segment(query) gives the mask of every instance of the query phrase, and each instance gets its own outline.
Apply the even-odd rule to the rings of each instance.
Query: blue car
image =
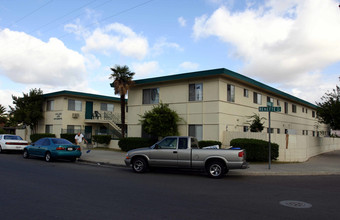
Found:
[[[38,157],[42,157],[46,160],[45,161],[49,162],[55,159],[68,159],[75,162],[77,157],[78,159],[81,155],[81,150],[80,146],[76,145],[65,139],[59,138],[41,138],[39,140],[24,148],[23,156],[24,158],[28,158],[31,156]]]

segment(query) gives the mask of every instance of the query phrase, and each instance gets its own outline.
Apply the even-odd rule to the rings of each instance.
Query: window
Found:
[[[195,140],[197,139],[191,138],[191,149],[199,149],[198,142]]]
[[[201,83],[199,84],[189,84],[189,101],[202,101],[203,95],[203,84]]]
[[[249,126],[243,126],[243,130],[244,132],[248,132],[249,130]]]
[[[47,102],[47,106],[46,110],[49,111],[55,110],[54,109],[54,100],[48,100]]]
[[[306,130],[306,135],[308,135],[308,130]]]
[[[189,136],[196,137],[199,141],[202,140],[202,136],[203,132],[202,125],[189,125]]]
[[[267,128],[267,133],[274,133],[274,129],[272,128],[268,129],[270,128]]]
[[[313,137],[315,137],[315,131],[312,131]]]
[[[158,149],[177,149],[177,139],[176,137],[172,137],[170,138],[166,138],[157,144],[158,145]]]
[[[288,134],[288,129],[285,129],[285,134]]]
[[[74,134],[80,132],[81,132],[81,126],[79,125],[67,125],[67,133],[70,134]]]
[[[46,125],[45,128],[45,133],[53,134],[53,125]]]
[[[280,128],[277,128],[277,134],[280,134]]]
[[[267,96],[267,102],[270,102],[274,104],[274,99],[271,97]]]
[[[73,111],[82,111],[82,103],[81,101],[69,99],[68,102],[68,110]]]
[[[248,89],[244,89],[244,97],[249,97],[249,90]]]
[[[286,102],[284,102],[284,113],[287,114],[288,114],[288,103]]]
[[[308,113],[308,109],[306,107],[306,115]]]
[[[101,111],[109,111],[113,112],[114,110],[114,105],[112,104],[105,103],[101,103]]]
[[[312,117],[315,118],[315,111],[312,111]]]
[[[228,84],[227,87],[227,101],[231,102],[235,102],[235,86],[230,84]]]
[[[305,135],[305,130],[302,130],[302,135]]]
[[[149,89],[143,89],[143,104],[158,104],[159,102],[159,88],[153,88]]]
[[[277,106],[280,106],[280,100],[277,100]]]
[[[302,112],[304,112],[304,106],[302,109]]]
[[[258,93],[254,92],[253,102],[257,104],[262,104],[262,95]]]
[[[188,139],[186,138],[179,138],[178,147],[178,149],[187,149],[188,147]]]
[[[292,112],[295,113],[296,113],[297,109],[296,105],[294,104],[292,104]]]

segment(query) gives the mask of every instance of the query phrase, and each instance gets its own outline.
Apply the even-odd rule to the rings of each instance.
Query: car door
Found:
[[[29,154],[37,156],[39,155],[39,149],[42,144],[42,143],[44,139],[39,139],[39,140],[33,143],[28,149]]]
[[[178,149],[177,153],[178,167],[183,168],[190,168],[191,166],[191,150],[188,146],[188,138],[184,137],[179,137],[178,140]]]
[[[41,143],[42,144],[38,146],[37,150],[38,156],[45,156],[46,151],[49,150],[49,146],[51,145],[50,140],[49,138],[44,138]]]
[[[170,167],[177,167],[177,148],[178,138],[176,137],[167,137],[155,145],[155,147],[151,152],[149,158],[149,162],[151,166]]]

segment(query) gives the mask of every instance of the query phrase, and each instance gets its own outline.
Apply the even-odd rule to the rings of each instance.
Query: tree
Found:
[[[6,124],[7,120],[7,118],[5,114],[6,110],[6,109],[1,103],[0,106],[0,124]]]
[[[29,93],[25,94],[26,93],[23,93],[23,97],[17,97],[13,95],[12,94],[13,103],[16,107],[10,107],[10,113],[13,117],[13,120],[18,123],[22,123],[27,126],[28,126],[32,129],[32,133],[35,133],[39,120],[43,119],[42,109],[43,101],[43,91],[39,89],[31,89]]]
[[[262,116],[261,118],[259,114],[254,113],[254,115],[248,117],[248,118],[253,120],[247,121],[250,126],[250,131],[253,132],[262,132],[262,131],[264,128],[263,124],[265,123],[261,121],[267,119],[263,117]]]
[[[130,71],[128,66],[124,65],[125,66],[114,65],[116,66],[110,69],[114,72],[110,75],[110,79],[113,79],[113,83],[110,83],[111,87],[114,87],[115,93],[120,95],[121,111],[121,130],[122,136],[124,139],[125,135],[125,103],[126,105],[125,96],[129,89],[133,84],[133,83],[132,79],[135,74],[135,73]]]
[[[178,129],[178,122],[182,120],[177,113],[177,112],[169,108],[169,106],[170,105],[161,103],[156,106],[154,106],[152,110],[148,111],[145,112],[144,115],[140,116],[141,118],[140,122],[144,131],[149,134],[153,136],[160,137],[170,136],[174,136],[179,134]]]
[[[337,88],[332,90],[334,91],[325,93],[325,95],[321,97],[321,102],[316,102],[317,106],[317,113],[319,122],[330,125],[331,129],[336,130],[340,130],[340,90],[339,86],[335,86]]]

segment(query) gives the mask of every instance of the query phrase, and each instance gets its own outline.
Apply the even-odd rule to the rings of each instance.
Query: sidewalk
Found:
[[[306,162],[300,163],[275,163],[275,162],[271,164],[271,169],[268,169],[268,163],[250,163],[249,168],[244,170],[230,170],[228,175],[247,176],[287,175],[340,175],[340,150],[337,150],[319,155],[314,157],[310,159]],[[77,161],[88,163],[103,165],[120,166],[125,167],[124,158],[125,160],[126,153],[117,151],[103,150],[92,149],[88,154],[85,149],[84,151],[83,149],[81,158]]]

